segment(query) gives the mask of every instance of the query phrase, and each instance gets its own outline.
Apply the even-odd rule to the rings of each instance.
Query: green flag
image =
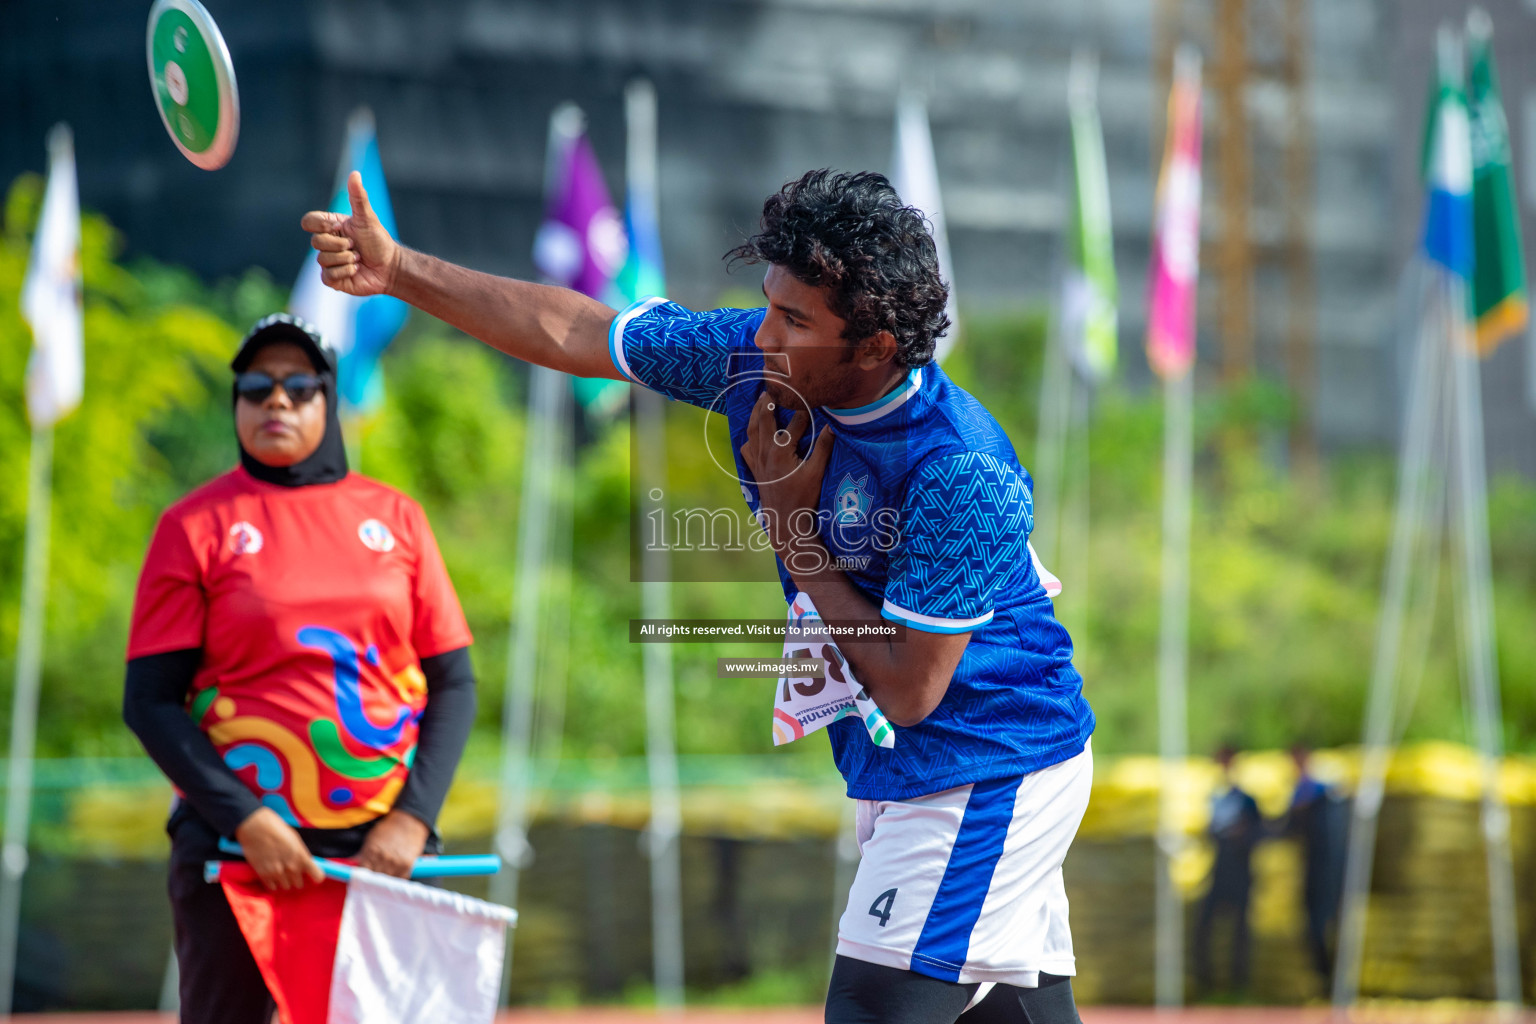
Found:
[[[1468,89],[1473,167],[1473,192],[1475,255],[1473,298],[1477,347],[1484,356],[1494,350],[1503,340],[1526,329],[1529,313],[1518,209],[1511,168],[1509,132],[1499,93],[1491,44],[1491,22],[1485,12],[1475,8],[1468,16],[1469,81]]]
[[[1072,362],[1087,380],[1101,382],[1113,373],[1117,360],[1117,289],[1112,244],[1110,204],[1102,129],[1088,74],[1081,74],[1071,85],[1070,115],[1073,182],[1071,216],[1068,235],[1068,259],[1061,302],[1061,337]]]

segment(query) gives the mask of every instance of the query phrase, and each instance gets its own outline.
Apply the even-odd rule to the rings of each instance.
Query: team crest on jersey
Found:
[[[361,523],[358,529],[359,538],[366,547],[373,551],[382,553],[390,551],[395,547],[395,539],[388,527],[377,519],[368,519]]]
[[[230,528],[229,535],[230,547],[233,554],[237,555],[254,554],[260,551],[264,544],[264,538],[262,534],[255,526],[245,521],[239,521]]]
[[[838,487],[835,503],[836,517],[839,523],[852,524],[867,520],[872,509],[873,495],[864,488],[870,477],[866,474],[855,480],[850,473],[845,475]]]

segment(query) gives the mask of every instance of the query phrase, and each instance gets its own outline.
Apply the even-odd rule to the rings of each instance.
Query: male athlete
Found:
[[[303,218],[329,286],[353,295],[392,294],[517,358],[579,376],[622,379],[727,415],[746,499],[774,545],[787,598],[803,591],[827,620],[905,623],[904,638],[847,644],[844,653],[856,677],[896,729],[894,748],[877,747],[856,717],[829,726],[835,758],[857,807],[862,858],[842,921],[826,1010],[828,1024],[951,1024],[965,1011],[967,1024],[1078,1022],[1068,977],[1075,973],[1061,865],[1088,801],[1093,720],[1071,661],[1071,640],[1056,619],[1026,543],[1033,524],[1030,480],[994,417],[932,363],[935,341],[949,326],[934,245],[919,212],[904,205],[882,176],[811,171],[766,200],[760,232],[730,254],[732,260],[765,264],[766,308],[693,312],[663,299],[647,299],[618,312],[577,292],[477,273],[399,246],[382,228],[355,172],[349,182],[351,215],[311,212]]]

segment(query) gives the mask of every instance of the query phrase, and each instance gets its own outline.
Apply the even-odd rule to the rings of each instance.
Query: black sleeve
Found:
[[[408,778],[393,807],[405,812],[434,828],[474,722],[477,704],[474,672],[468,649],[464,647],[421,660],[421,667],[427,682],[428,700],[420,722],[417,748]]]
[[[262,805],[248,787],[228,768],[205,733],[191,720],[186,707],[186,696],[202,657],[202,649],[194,648],[135,658],[127,662],[122,716],[154,762],[207,822],[223,835],[233,837],[236,827]]]

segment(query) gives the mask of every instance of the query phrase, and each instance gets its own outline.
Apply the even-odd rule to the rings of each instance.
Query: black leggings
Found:
[[[218,833],[184,804],[170,821],[172,851],[168,885],[175,927],[175,948],[179,969],[180,1021],[184,1024],[266,1024],[273,1019],[275,1006],[220,886],[203,881],[204,861],[226,857],[217,849]]]
[[[979,987],[975,984],[955,984],[893,967],[878,965],[844,956],[836,956],[826,1004],[825,1024],[954,1024],[958,1019],[964,1024],[1080,1024],[1068,977],[1041,973],[1038,988],[1031,989],[997,984],[983,1001],[967,1013],[965,1008]]]

